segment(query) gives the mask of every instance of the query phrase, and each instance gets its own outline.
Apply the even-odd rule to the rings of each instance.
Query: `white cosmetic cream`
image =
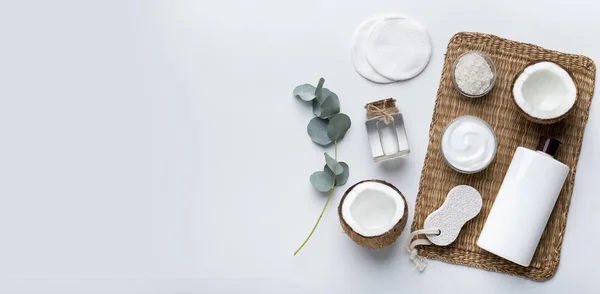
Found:
[[[497,149],[497,140],[493,130],[484,120],[474,116],[462,116],[457,118],[448,124],[443,131],[441,137],[441,154],[450,167],[462,173],[475,173],[484,169],[492,162],[495,157]]]

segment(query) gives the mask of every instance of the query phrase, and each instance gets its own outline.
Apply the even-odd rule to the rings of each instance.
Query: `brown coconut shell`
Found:
[[[338,214],[341,226],[347,235],[360,246],[371,249],[380,249],[388,246],[394,243],[398,237],[399,237],[406,225],[408,217],[408,206],[404,196],[396,187],[389,183],[381,180],[365,180],[355,184],[346,190],[338,206]],[[356,232],[347,224],[342,215],[342,206],[349,192],[358,185],[367,182],[376,182],[384,184],[395,190],[402,199],[404,203],[404,212],[403,216],[393,228],[387,232],[379,236],[367,237],[363,236]]]
[[[546,60],[539,60],[527,64],[519,74],[515,76],[512,82],[511,90],[511,94],[512,100],[514,104],[521,114],[527,119],[532,122],[542,124],[553,124],[558,122],[562,120],[568,116],[572,111],[576,104],[579,97],[579,88],[573,74],[569,71],[563,66],[554,62]],[[517,102],[514,96],[514,86],[517,80],[525,70],[527,68],[530,66],[541,62],[549,62],[553,63],[562,68],[568,73],[575,85],[576,91],[576,98],[575,102],[567,112],[559,117],[547,119],[542,119],[534,117],[525,112]]]

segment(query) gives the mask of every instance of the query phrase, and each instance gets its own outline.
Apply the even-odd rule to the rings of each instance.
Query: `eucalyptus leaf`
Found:
[[[338,186],[340,186],[345,185],[349,177],[349,166],[345,162],[341,162],[339,163],[343,168],[343,172],[340,174],[336,176],[336,181],[335,185]]]
[[[340,108],[339,99],[335,93],[330,92],[329,96],[326,96],[324,100],[314,99],[312,103],[314,115],[321,118],[328,118],[340,112]]]
[[[297,86],[293,91],[294,96],[305,101],[312,101],[313,112],[317,117],[313,118],[307,126],[307,131],[313,142],[320,145],[325,146],[330,144],[335,140],[342,139],[352,124],[350,119],[347,115],[339,113],[340,109],[339,97],[333,92],[328,89],[323,87],[325,80],[321,77],[316,87],[306,84]],[[314,231],[318,225],[326,209],[335,187],[344,185],[348,181],[349,175],[349,167],[346,163],[337,161],[337,155],[333,158],[325,152],[324,154],[326,163],[322,171],[314,172],[310,177],[310,182],[317,190],[325,193],[329,192],[327,200],[312,230],[308,236],[300,246],[294,253],[295,256],[304,246],[311,237]]]
[[[328,96],[333,95],[331,94],[335,95],[335,93],[331,91],[327,88],[323,88],[319,97],[315,97],[317,98],[321,101],[322,101]]]
[[[317,97],[315,96],[316,88],[313,86],[309,84],[304,84],[296,87],[293,91],[293,95],[297,98],[301,99],[304,101],[310,101]]]
[[[349,177],[349,166],[344,162],[340,162],[344,170],[340,175],[336,175],[335,182],[335,186],[341,186],[346,184]],[[326,165],[325,164],[324,169],[324,170],[329,173],[333,174],[333,171]]]
[[[339,175],[343,173],[344,171],[344,167],[333,158],[327,153],[326,152],[324,153],[327,166],[335,175]]]
[[[351,122],[350,118],[346,115],[342,113],[339,113],[329,120],[329,124],[327,128],[327,135],[332,141],[343,138],[345,134],[350,127],[351,126]]]
[[[322,192],[326,192],[330,191],[333,187],[333,174],[327,171],[318,171],[313,173],[310,177],[310,181],[311,183],[318,191]]]
[[[308,134],[313,142],[320,145],[325,146],[331,143],[332,141],[328,136],[328,126],[329,122],[328,120],[315,117],[311,120],[307,126],[307,130]]]
[[[315,98],[323,103],[324,99],[333,94],[334,95],[336,94],[327,88],[323,88],[322,87],[321,92],[317,93],[317,90],[315,90]]]
[[[317,99],[322,100],[322,95],[324,82],[325,82],[324,78],[320,78],[320,79],[314,93],[315,97],[317,97]]]

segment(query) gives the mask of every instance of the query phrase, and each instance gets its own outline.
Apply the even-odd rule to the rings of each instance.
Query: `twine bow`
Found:
[[[380,115],[384,117],[384,121],[386,125],[387,125],[391,124],[394,120],[394,119],[391,114],[386,111],[386,105],[384,102],[382,108],[380,108],[372,104],[368,104],[367,107],[367,111],[368,111],[379,114]]]

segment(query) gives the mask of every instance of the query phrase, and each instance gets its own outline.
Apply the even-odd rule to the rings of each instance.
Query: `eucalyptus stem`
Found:
[[[334,175],[333,178],[332,186],[328,194],[327,199],[323,208],[315,224],[307,237],[297,250],[294,252],[294,256],[302,249],[311,237],[316,229],[327,207],[333,193],[335,189],[335,185],[336,175]],[[334,140],[334,158],[337,162],[337,140]]]
[[[334,158],[337,162],[337,140],[334,140]]]

